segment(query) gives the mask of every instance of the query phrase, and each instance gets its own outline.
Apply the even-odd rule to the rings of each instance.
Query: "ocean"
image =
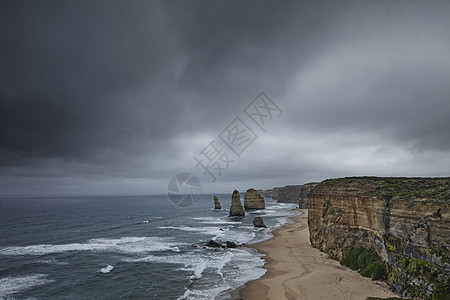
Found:
[[[279,203],[266,197],[266,209],[247,212],[244,218],[228,218],[231,194],[218,194],[223,210],[213,210],[213,195],[202,195],[193,207],[180,208],[171,204],[166,195],[158,196],[89,196],[57,197],[0,197],[0,299],[202,299],[230,299],[230,292],[241,286],[247,281],[259,278],[265,273],[263,256],[247,248],[224,249],[204,248],[204,243],[212,239],[221,242],[232,241],[239,244],[250,244],[269,239],[273,230],[287,222],[287,217],[296,214],[292,209],[296,205]],[[255,216],[262,216],[268,228],[255,228],[251,222]]]

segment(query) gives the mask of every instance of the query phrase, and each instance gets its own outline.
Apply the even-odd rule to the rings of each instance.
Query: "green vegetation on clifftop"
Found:
[[[450,177],[437,178],[424,178],[418,177],[414,178],[400,177],[368,177],[350,177],[335,179],[330,179],[323,181],[333,186],[339,186],[345,183],[346,185],[350,184],[358,186],[367,186],[369,191],[367,196],[377,196],[383,199],[389,199],[397,198],[407,200],[418,198],[424,198],[436,200],[446,200],[450,199]]]

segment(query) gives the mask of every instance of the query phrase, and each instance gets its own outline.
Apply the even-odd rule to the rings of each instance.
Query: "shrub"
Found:
[[[340,261],[341,265],[346,266],[352,269],[353,270],[358,270],[358,258],[360,254],[364,251],[364,248],[355,248],[346,253],[346,254],[342,260]]]
[[[369,277],[378,280],[387,279],[387,272],[384,263],[375,251],[371,249],[360,248],[356,248],[347,252],[343,259],[341,260],[340,264],[346,266],[354,270],[359,270],[362,276]]]

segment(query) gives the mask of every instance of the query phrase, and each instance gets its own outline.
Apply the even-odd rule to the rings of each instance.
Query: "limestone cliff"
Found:
[[[277,189],[277,199],[276,197],[277,202],[292,203],[298,203],[299,201],[299,197],[302,186],[303,185],[289,185],[287,186],[273,189]]]
[[[356,177],[340,179],[325,180],[314,188],[308,195],[308,221],[312,245],[340,260],[352,249],[360,247],[373,249],[385,261],[386,279],[391,289],[403,296],[418,298],[444,299],[450,292],[450,263],[449,259],[450,235],[450,178],[393,178]]]
[[[265,197],[265,191],[260,189],[256,190],[261,196]]]
[[[246,191],[246,192],[244,196],[244,208],[247,209],[265,209],[265,204],[264,197],[261,196],[255,189],[251,188]]]
[[[239,191],[235,190],[234,190],[232,195],[232,199],[231,203],[229,216],[245,216],[245,211],[244,213],[243,207],[241,203]]]
[[[269,189],[264,191],[264,197],[268,197],[274,199],[275,201],[278,197],[278,190],[281,188],[277,187],[274,187],[276,188]]]
[[[300,191],[299,198],[299,208],[301,209],[305,209],[307,208],[307,204],[308,194],[320,183],[314,182],[310,183],[307,183],[303,185]]]

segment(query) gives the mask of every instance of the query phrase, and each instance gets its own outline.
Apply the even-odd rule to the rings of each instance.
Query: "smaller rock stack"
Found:
[[[221,205],[217,196],[214,196],[214,209],[221,210]]]
[[[242,204],[240,200],[240,196],[239,191],[235,190],[234,190],[232,195],[232,199],[231,204],[229,216],[245,216],[245,212],[244,212]]]
[[[253,225],[256,227],[262,227],[266,228],[267,227],[264,223],[263,219],[260,217],[255,217],[253,221]]]

